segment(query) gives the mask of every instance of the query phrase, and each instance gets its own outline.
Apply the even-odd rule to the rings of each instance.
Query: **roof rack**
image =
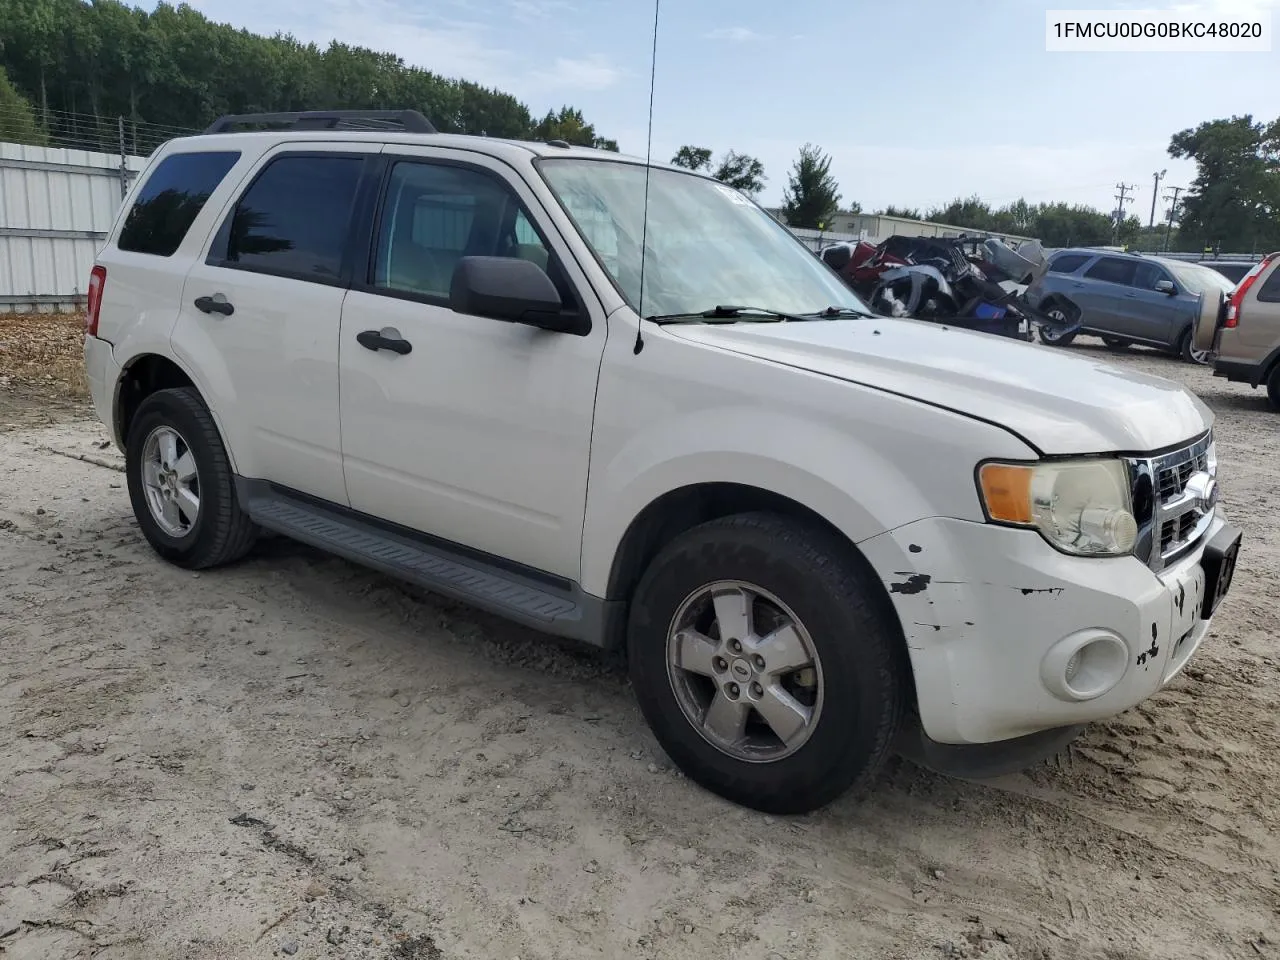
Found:
[[[202,132],[208,134],[232,132],[234,127],[246,125],[281,126],[294,130],[327,130],[338,129],[371,131],[394,130],[417,133],[436,133],[434,126],[418,110],[345,110],[242,114],[232,114],[221,116]]]

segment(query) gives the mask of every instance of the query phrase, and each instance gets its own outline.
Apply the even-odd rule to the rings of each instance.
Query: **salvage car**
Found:
[[[1234,285],[1220,273],[1198,264],[1151,256],[1084,249],[1062,249],[1052,254],[1045,269],[1026,291],[1026,300],[1059,324],[1039,327],[1040,342],[1052,346],[1067,346],[1082,332],[1100,337],[1109,348],[1120,349],[1136,344],[1158,347],[1179,355],[1188,362],[1205,364],[1210,354],[1196,345],[1194,331],[1200,316],[1216,317]]]
[[[1172,681],[1201,647],[1231,581],[1241,538],[1219,504],[1214,414],[1185,387],[1021,341],[873,314],[837,275],[747,195],[693,171],[567,144],[439,134],[420,113],[403,111],[227,117],[152,154],[91,268],[84,353],[94,406],[124,454],[128,494],[139,529],[159,557],[184,569],[214,569],[247,556],[262,530],[279,533],[554,635],[624,652],[633,690],[658,742],[691,779],[733,801],[773,813],[811,811],[871,778],[895,747],[944,772],[983,776],[1020,768],[1063,747],[1087,724],[1134,708]]]
[[[1204,317],[1197,328],[1197,347],[1211,353],[1215,376],[1222,377],[1231,382],[1244,382],[1255,388],[1265,387],[1271,407],[1280,412],[1280,251],[1266,256],[1249,271],[1233,291],[1225,308],[1216,318]]]

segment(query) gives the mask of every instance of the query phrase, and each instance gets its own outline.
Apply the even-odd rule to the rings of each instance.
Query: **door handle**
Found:
[[[400,355],[406,355],[412,351],[411,343],[402,337],[392,328],[385,328],[381,331],[369,330],[360,332],[356,338],[358,343],[367,349],[375,351],[382,350],[388,350]]]
[[[220,293],[213,296],[202,296],[195,299],[194,304],[197,309],[206,314],[215,313],[230,317],[234,312],[234,306]]]

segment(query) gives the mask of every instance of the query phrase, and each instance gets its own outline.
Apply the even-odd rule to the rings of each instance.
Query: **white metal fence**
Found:
[[[86,286],[93,261],[118,210],[129,181],[145,165],[145,158],[75,150],[0,143],[0,312],[63,311],[82,309]]]

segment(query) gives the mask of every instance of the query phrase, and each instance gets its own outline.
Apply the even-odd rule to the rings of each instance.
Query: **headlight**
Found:
[[[985,463],[979,470],[979,490],[988,515],[993,522],[1037,529],[1051,545],[1064,552],[1084,556],[1120,556],[1132,552],[1137,536],[1137,525],[1133,512],[1128,474],[1124,463],[1113,458],[1066,461],[1049,461],[1033,464]]]

